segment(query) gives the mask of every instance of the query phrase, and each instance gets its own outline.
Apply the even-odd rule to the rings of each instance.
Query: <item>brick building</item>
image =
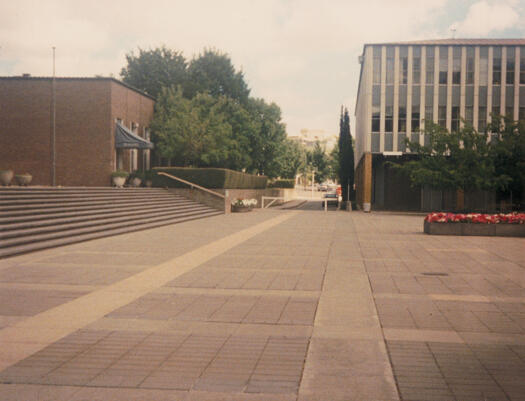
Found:
[[[150,160],[149,125],[153,116],[154,98],[113,78],[56,78],[54,86],[52,77],[0,77],[0,169],[11,169],[18,173],[30,173],[33,177],[32,185],[53,185],[53,131],[55,139],[54,153],[55,165],[55,184],[63,186],[107,186],[111,184],[110,176],[112,171],[119,169],[130,171],[148,169]]]

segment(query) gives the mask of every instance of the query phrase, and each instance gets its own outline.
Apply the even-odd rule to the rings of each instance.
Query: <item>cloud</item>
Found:
[[[457,35],[467,37],[484,37],[493,32],[499,32],[513,27],[517,24],[520,17],[515,8],[519,3],[514,1],[500,2],[495,2],[481,1],[471,5],[464,20],[454,24],[457,30]]]
[[[369,0],[365,1],[347,0],[222,0],[151,0],[146,3],[138,0],[45,0],[0,1],[0,75],[28,73],[39,75],[51,75],[51,46],[57,46],[57,74],[64,76],[118,75],[125,62],[125,54],[140,47],[149,48],[163,45],[183,52],[187,59],[198,53],[205,47],[212,47],[228,53],[237,68],[242,68],[254,96],[262,97],[279,105],[290,134],[297,133],[302,128],[323,129],[329,132],[338,132],[339,107],[343,102],[353,114],[360,69],[357,59],[366,43],[436,38],[436,32],[447,31],[441,20],[455,9],[449,0]],[[511,3],[505,2],[506,7],[512,11]],[[497,8],[490,13],[497,12],[506,15]],[[467,27],[468,15],[464,22]]]

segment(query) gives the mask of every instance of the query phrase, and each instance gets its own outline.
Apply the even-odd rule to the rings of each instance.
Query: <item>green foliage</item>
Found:
[[[251,98],[248,86],[241,71],[236,71],[228,55],[214,50],[206,50],[188,64],[181,54],[164,47],[146,51],[139,49],[139,54],[127,54],[128,65],[120,71],[124,82],[143,90],[157,98],[154,120],[152,124],[152,140],[156,145],[155,152],[164,158],[170,159],[171,163],[182,166],[211,167],[220,167],[263,174],[273,177],[281,176],[288,177],[296,171],[298,163],[295,150],[286,143],[285,127],[281,120],[281,110],[275,103],[268,104],[262,99]]]
[[[125,178],[129,176],[129,173],[126,171],[122,170],[118,170],[111,173],[111,177],[123,177]]]
[[[308,152],[307,159],[315,170],[315,182],[320,183],[324,182],[327,178],[329,174],[330,170],[328,157],[324,148],[320,145],[319,141],[316,141],[314,148],[311,152]]]
[[[127,66],[121,69],[121,77],[123,82],[156,97],[160,94],[162,88],[177,85],[183,86],[186,81],[186,72],[187,64],[185,59],[181,53],[168,49],[164,47],[148,50],[138,49],[138,56],[132,51],[126,55]]]
[[[174,176],[204,187],[209,188],[244,189],[265,189],[268,177],[248,174],[226,169],[212,168],[195,168],[173,167],[158,167],[153,170],[157,172],[165,172]],[[162,175],[156,175],[154,178],[154,186],[162,187],[183,188],[187,188],[187,185]]]
[[[281,109],[274,103],[268,104],[262,99],[250,99],[248,103],[248,111],[251,117],[253,124],[253,130],[248,132],[248,136],[251,150],[250,155],[252,162],[248,170],[258,173],[266,175],[272,178],[280,175],[280,167],[278,157],[286,137],[285,127],[281,120]]]
[[[268,186],[270,188],[294,188],[295,186],[295,179],[279,179],[269,183]]]
[[[492,116],[492,122],[489,127],[489,131],[492,132],[490,147],[490,155],[494,162],[495,174],[498,176],[505,176],[510,178],[507,186],[503,188],[503,192],[512,193],[516,199],[520,198],[525,190],[525,121],[521,121],[517,122],[505,117],[497,116]]]
[[[228,55],[215,50],[205,49],[204,52],[190,62],[187,72],[188,76],[187,84],[184,91],[186,97],[192,98],[199,93],[207,93],[214,97],[225,96],[244,104],[248,101],[250,91],[244,79],[242,71],[236,71]]]
[[[295,180],[298,171],[304,167],[305,155],[305,149],[301,144],[293,140],[286,138],[279,150],[277,160],[279,167],[280,174],[278,175],[282,178]]]
[[[409,176],[413,186],[426,185],[441,189],[458,189],[469,191],[478,189],[487,190],[505,189],[511,180],[508,175],[496,172],[494,159],[491,155],[491,146],[488,142],[488,133],[479,133],[470,126],[466,125],[456,132],[449,133],[445,128],[427,121],[425,127],[425,135],[428,135],[428,145],[424,146],[416,142],[406,141],[411,152],[419,155],[419,159],[410,161],[403,164],[393,164],[396,168]]]
[[[339,152],[339,169],[338,173],[342,191],[342,197],[344,202],[355,198],[353,187],[354,181],[354,153],[351,134],[350,133],[350,121],[347,109],[341,108],[340,125],[340,131],[338,144]],[[348,193],[348,189],[350,189],[350,194]]]

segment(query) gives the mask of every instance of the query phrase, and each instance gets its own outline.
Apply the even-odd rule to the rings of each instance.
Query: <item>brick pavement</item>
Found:
[[[376,213],[304,211],[258,211],[248,214],[221,216],[0,260],[0,364],[0,400],[276,400],[525,400],[525,251],[525,241],[519,238],[433,237],[422,234],[422,217]]]

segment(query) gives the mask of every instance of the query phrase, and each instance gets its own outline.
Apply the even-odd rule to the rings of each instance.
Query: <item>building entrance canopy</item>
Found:
[[[154,145],[149,141],[145,139],[140,137],[132,132],[127,128],[119,123],[117,123],[115,133],[115,148],[141,149],[153,149]]]

